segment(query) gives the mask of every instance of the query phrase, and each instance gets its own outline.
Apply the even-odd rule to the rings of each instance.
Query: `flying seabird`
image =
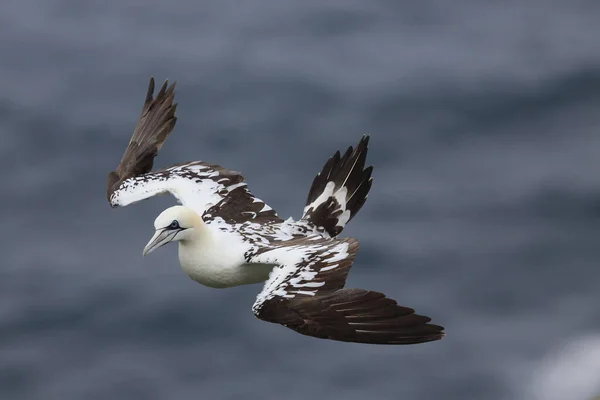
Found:
[[[359,248],[358,239],[337,237],[365,203],[372,182],[372,167],[365,167],[369,136],[363,136],[355,149],[351,145],[343,155],[338,151],[329,159],[312,183],[302,216],[297,222],[291,218],[284,220],[269,206],[250,192],[241,173],[201,161],[188,162],[152,171],[153,160],[176,124],[175,82],[169,86],[166,80],[154,98],[155,82],[151,77],[142,111],[130,141],[118,166],[108,177],[107,198],[112,207],[126,206],[156,195],[171,193],[180,204],[164,210],[154,221],[155,233],[143,250],[145,255],[170,242],[179,242],[179,259],[182,269],[194,280],[206,286],[218,288],[265,282],[251,309],[258,319],[280,324],[304,335],[341,341],[378,344],[413,344],[439,340],[444,336],[443,327],[429,323],[432,319],[421,315],[378,292],[344,287],[347,275]]]

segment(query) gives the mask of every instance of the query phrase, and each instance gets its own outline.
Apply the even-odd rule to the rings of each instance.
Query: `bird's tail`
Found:
[[[372,183],[371,175],[373,167],[364,168],[368,149],[369,136],[365,135],[356,147],[349,147],[342,157],[338,150],[327,162],[320,173],[315,177],[309,192],[302,219],[318,227],[322,227],[333,237],[337,236],[345,226],[358,212],[365,202]]]

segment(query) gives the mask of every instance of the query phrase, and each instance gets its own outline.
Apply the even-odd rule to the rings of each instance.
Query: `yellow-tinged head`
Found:
[[[177,205],[164,210],[154,221],[155,233],[143,250],[144,256],[158,248],[170,242],[175,241],[189,240],[194,237],[198,230],[204,226],[201,217],[193,210],[187,207]]]

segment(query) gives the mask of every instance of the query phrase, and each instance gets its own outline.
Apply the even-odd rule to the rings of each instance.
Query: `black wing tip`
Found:
[[[361,153],[368,151],[368,146],[370,139],[370,134],[364,134],[361,138],[359,142],[355,147],[351,145],[347,147],[346,151],[344,152],[344,156],[341,158],[348,158],[352,156],[352,159],[359,157]],[[339,149],[336,153],[340,153]]]
[[[154,87],[155,85],[155,78],[152,74],[149,79],[149,87]],[[170,79],[166,78],[163,84],[163,86],[167,86],[169,80]],[[172,85],[176,84],[175,83],[174,81]]]
[[[349,340],[350,341],[359,343],[381,345],[412,345],[437,341],[442,339],[447,335],[443,327],[439,325],[427,323],[423,323],[410,327],[404,328],[400,328],[396,331],[392,330],[388,331],[377,331],[365,332]],[[412,316],[423,317],[413,313]],[[334,337],[331,337],[332,340],[340,340]]]
[[[359,144],[358,144],[357,148],[363,147],[368,148],[368,146],[370,139],[370,135],[368,134],[364,134],[360,140]]]
[[[338,189],[342,186],[346,187],[348,192],[344,209],[350,211],[350,217],[346,222],[350,222],[363,206],[370,190],[372,183],[371,175],[374,167],[372,165],[365,168],[365,164],[370,138],[370,134],[364,134],[356,146],[349,146],[343,154],[338,150],[326,162],[321,172],[316,175],[309,190],[305,205],[307,206],[314,202],[323,192],[328,182],[333,181]],[[327,212],[328,208],[334,211],[336,207],[328,207],[327,199],[311,208],[303,215],[303,219],[308,220],[314,225],[325,227],[330,236],[334,237],[340,234],[346,224],[339,225],[338,216]]]
[[[300,318],[297,325],[287,326],[302,334],[338,341],[369,344],[406,345],[436,341],[442,339],[445,335],[444,328],[439,325],[430,323],[431,318],[427,316],[416,314],[413,308],[399,305],[396,301],[380,292],[356,288],[343,288],[329,294],[305,300],[304,302],[292,303],[291,307]]]
[[[109,202],[111,194],[115,191],[121,182],[127,178],[151,171],[154,158],[176,125],[177,119],[176,112],[178,104],[174,102],[176,81],[169,85],[169,79],[165,80],[155,98],[154,95],[156,84],[155,77],[151,76],[149,80],[144,104],[128,146],[116,170],[109,174],[107,194]]]
[[[177,81],[173,81],[169,86],[169,78],[165,79],[158,92],[156,98],[157,99],[164,97],[168,95],[170,97],[174,92],[176,87]],[[149,80],[148,90],[147,91],[146,102],[150,101],[150,102],[154,100],[154,94],[156,85],[155,84],[155,79],[152,75]]]
[[[174,92],[176,85],[177,82],[175,81],[169,85],[169,80],[165,79],[157,96],[157,98],[165,96],[170,96],[175,93]]]
[[[151,77],[149,83],[146,96],[145,104],[149,103],[152,101],[155,88],[155,81],[154,77]]]

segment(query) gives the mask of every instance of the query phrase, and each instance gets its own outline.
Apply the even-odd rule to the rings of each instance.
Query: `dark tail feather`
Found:
[[[372,183],[371,175],[373,167],[364,168],[368,149],[369,136],[365,135],[356,147],[349,147],[342,157],[338,150],[327,162],[320,173],[315,178],[309,192],[302,219],[309,222],[318,227],[322,227],[333,237],[338,235],[344,227],[358,212],[365,202]]]

